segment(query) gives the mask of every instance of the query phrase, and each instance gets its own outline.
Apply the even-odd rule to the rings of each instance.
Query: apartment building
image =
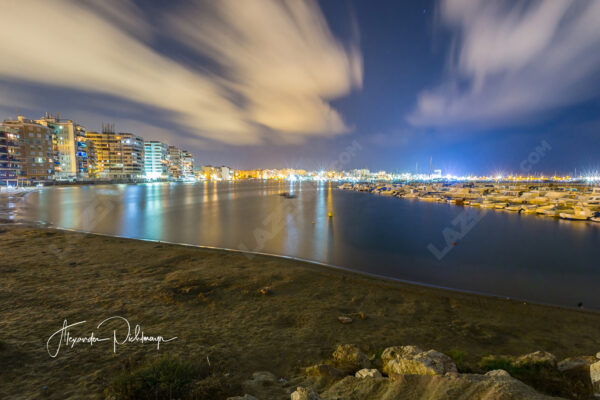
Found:
[[[5,186],[9,185],[13,186],[18,184],[19,171],[20,165],[18,157],[19,151],[18,146],[18,135],[15,130],[8,128],[4,128],[0,125],[0,186]]]
[[[2,124],[4,128],[9,128],[14,134],[18,135],[18,157],[20,161],[19,176],[18,180],[30,183],[42,182],[53,179],[55,169],[54,158],[53,135],[52,130],[46,126],[40,124],[33,120],[27,119],[23,116],[19,115],[16,120],[5,120]]]

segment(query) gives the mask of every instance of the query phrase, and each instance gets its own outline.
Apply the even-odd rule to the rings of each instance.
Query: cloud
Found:
[[[0,41],[2,60],[0,64],[0,79],[38,83],[106,94],[156,108],[167,112],[173,124],[201,137],[231,144],[258,144],[271,135],[301,141],[310,135],[331,135],[348,131],[343,119],[327,102],[345,95],[360,85],[362,78],[361,55],[355,47],[345,48],[333,37],[318,7],[311,1],[282,2],[255,0],[242,1],[224,0],[214,3],[195,3],[193,18],[188,11],[169,16],[169,23],[180,28],[175,34],[185,34],[186,44],[194,51],[227,68],[217,73],[185,65],[159,52],[150,46],[153,29],[132,1],[113,1],[108,8],[106,1],[44,0],[8,1],[0,3],[0,14],[6,16]],[[207,12],[198,15],[200,7]],[[24,30],[23,17],[27,22]]]
[[[317,6],[311,1],[248,0],[244,1],[227,0],[210,3],[204,7],[192,6],[170,20],[171,28],[187,46],[216,61],[227,71],[225,86],[243,97],[249,117],[254,122],[288,134],[307,135],[318,133],[338,134],[348,130],[341,116],[326,101],[344,95],[362,84],[362,60],[358,49],[353,46],[347,49],[335,40]]]
[[[469,124],[476,126],[506,126],[521,123],[529,119],[543,117],[545,112],[598,96],[598,81],[600,69],[600,30],[596,28],[600,17],[600,2],[595,0],[574,2],[566,1],[498,2],[467,0],[448,0],[440,3],[439,12],[441,21],[453,32],[451,51],[448,58],[447,74],[439,86],[419,93],[416,108],[406,119],[415,126],[444,126]]]

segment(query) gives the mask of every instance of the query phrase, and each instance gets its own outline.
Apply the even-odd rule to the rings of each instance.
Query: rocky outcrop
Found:
[[[555,367],[557,366],[557,360],[555,356],[551,353],[543,351],[537,351],[519,357],[515,360],[514,364],[517,366],[530,365],[542,364],[546,364]]]
[[[309,388],[299,387],[298,387],[296,391],[294,391],[291,395],[291,400],[321,400],[321,398],[316,392]]]
[[[334,352],[332,356],[334,364],[338,367],[346,371],[353,372],[360,369],[370,367],[370,362],[368,357],[354,344],[347,344],[345,345],[339,345]]]
[[[383,366],[383,370],[388,376],[393,377],[400,375],[441,375],[450,372],[457,372],[456,366],[451,358],[435,350],[424,351],[416,346],[397,346],[386,348],[381,357]]]
[[[351,399],[372,400],[395,400],[400,398],[404,400],[453,399],[478,399],[511,400],[517,399],[540,400],[557,399],[540,394],[530,387],[502,372],[493,371],[494,374],[484,375],[449,373],[445,375],[406,375],[393,380],[386,378],[363,379],[354,377],[347,377],[333,385],[320,395],[323,400]]]
[[[366,369],[366,368],[360,370],[356,372],[355,377],[360,378],[381,378],[382,374],[376,369]]]
[[[412,346],[394,346],[386,348],[383,352],[381,356],[381,360],[385,367],[386,363],[394,359],[411,356],[421,353],[423,350],[416,346]]]

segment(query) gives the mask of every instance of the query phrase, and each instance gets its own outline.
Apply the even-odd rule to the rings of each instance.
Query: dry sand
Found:
[[[465,352],[467,363],[475,364],[483,356],[489,354],[522,354],[538,350],[550,351],[560,358],[599,352],[600,313],[529,304],[386,281],[290,260],[261,256],[250,259],[242,254],[28,227],[0,226],[0,378],[0,398],[103,398],[106,385],[126,361],[147,359],[167,354],[208,361],[236,385],[256,371],[267,370],[281,377],[297,376],[299,369],[326,359],[339,343],[356,343],[369,353],[377,353],[387,346],[412,344],[445,352],[455,349]],[[49,357],[46,347],[47,337],[61,328],[64,318],[70,322],[87,321],[81,329],[73,328],[71,335],[89,334],[101,320],[116,315],[125,317],[133,324],[140,324],[146,334],[179,338],[169,343],[163,343],[159,351],[151,344],[134,343],[118,347],[115,355],[109,342],[62,348],[56,358]],[[353,324],[342,325],[336,319],[343,314],[354,316]],[[262,295],[257,291],[264,286],[272,287],[272,295]]]

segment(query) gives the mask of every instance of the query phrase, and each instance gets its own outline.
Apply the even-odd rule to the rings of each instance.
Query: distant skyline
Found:
[[[600,58],[600,1],[533,1],[529,2],[441,1],[370,3],[348,0],[282,2],[274,0],[169,2],[132,0],[115,2],[62,0],[48,1],[2,1],[0,12],[6,16],[0,44],[4,52],[0,66],[0,119],[14,118],[17,111],[34,120],[48,112],[76,121],[90,130],[100,130],[102,121],[114,123],[117,131],[132,132],[150,140],[161,140],[193,152],[201,164],[225,164],[237,169],[274,168],[300,168],[316,170],[329,166],[355,140],[362,148],[341,169],[366,168],[394,172],[428,168],[431,156],[435,167],[453,175],[520,172],[522,162],[545,140],[552,148],[530,170],[550,174],[600,170]]]

